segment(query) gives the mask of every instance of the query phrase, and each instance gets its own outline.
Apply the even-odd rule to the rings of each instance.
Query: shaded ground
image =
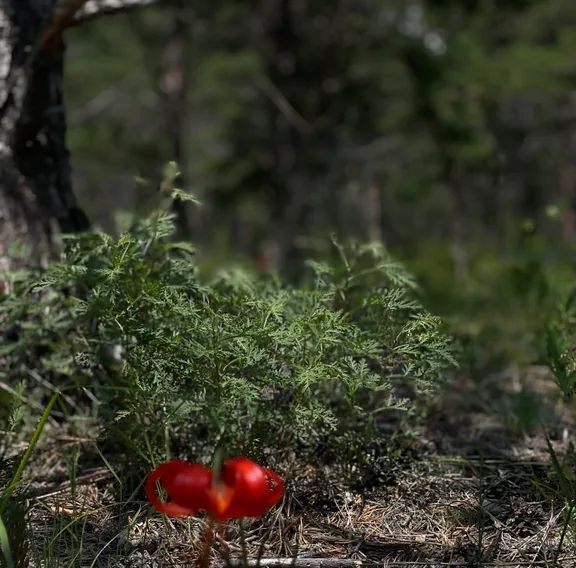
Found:
[[[267,559],[300,557],[296,566],[329,566],[319,560],[307,564],[303,558],[339,559],[338,566],[353,566],[353,560],[380,566],[547,566],[576,567],[576,542],[570,529],[559,548],[565,517],[562,500],[555,496],[556,483],[549,461],[545,437],[537,427],[531,435],[519,433],[514,407],[528,392],[540,401],[540,418],[545,419],[555,448],[560,453],[566,452],[575,427],[571,418],[554,399],[553,382],[544,369],[532,368],[522,373],[512,370],[488,378],[481,387],[463,378],[445,390],[445,395],[426,420],[416,442],[405,449],[397,462],[391,467],[386,484],[364,494],[348,490],[330,471],[309,466],[295,469],[284,504],[265,519],[246,525],[246,542],[250,558],[260,554]],[[54,457],[50,477],[30,484],[36,496],[30,500],[35,566],[119,566],[139,567],[192,566],[199,551],[200,537],[205,527],[202,519],[166,519],[151,512],[146,503],[124,508],[113,493],[114,473],[107,468],[79,472],[74,484],[69,482],[69,467]],[[240,558],[239,527],[234,524],[220,538],[220,553]],[[58,442],[68,455],[91,440],[61,438]],[[123,496],[128,503],[140,494]],[[215,566],[223,556],[214,554]],[[41,548],[45,559],[39,562]],[[265,561],[263,565],[280,565]]]

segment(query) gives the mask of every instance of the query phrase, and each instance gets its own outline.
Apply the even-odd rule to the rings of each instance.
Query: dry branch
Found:
[[[321,558],[301,558],[296,560],[288,558],[264,558],[259,561],[253,560],[248,560],[248,567],[254,567],[259,566],[263,568],[341,568],[385,566],[392,568],[424,568],[432,566],[452,568],[467,568],[470,563],[435,561],[437,560],[409,561],[392,561],[388,563],[347,559]],[[548,560],[537,560],[533,562],[518,561],[514,562],[488,562],[482,565],[486,568],[532,568],[551,565]],[[575,566],[576,556],[571,555],[559,558],[560,566]],[[241,560],[231,560],[231,566],[239,568],[244,565]],[[218,563],[215,568],[222,568],[227,565],[223,563]]]
[[[248,567],[275,568],[359,568],[371,566],[375,566],[374,562],[349,559],[327,558],[263,558],[259,560],[254,559],[247,562]],[[229,564],[233,567],[239,567],[245,565],[242,560],[236,560],[232,559]],[[224,567],[226,564],[217,564],[218,568]]]
[[[163,0],[87,0],[85,4],[78,12],[75,17],[75,21],[79,22],[97,17],[101,15],[110,14],[118,12],[147,6],[157,3]]]
[[[52,52],[56,51],[60,42],[61,35],[68,27],[73,26],[100,16],[142,7],[146,7],[162,0],[60,0],[56,5],[49,25],[45,32],[43,42],[43,47],[45,51]]]

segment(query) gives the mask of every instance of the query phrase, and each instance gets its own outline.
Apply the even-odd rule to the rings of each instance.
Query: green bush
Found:
[[[545,331],[543,343],[546,362],[553,372],[560,393],[565,401],[573,400],[576,389],[576,289],[567,296],[566,300],[559,303],[557,307],[552,313]]]
[[[54,388],[63,393],[61,411],[78,416],[79,412],[103,428],[106,439],[118,441],[136,457],[151,463],[186,445],[197,453],[210,452],[219,444],[235,450],[293,443],[311,443],[317,433],[342,429],[370,416],[372,411],[403,406],[404,401],[395,396],[394,381],[422,390],[435,384],[443,370],[454,363],[449,339],[442,333],[440,321],[425,311],[415,299],[414,285],[408,274],[380,246],[338,245],[339,261],[331,264],[312,262],[309,282],[297,288],[283,285],[276,279],[259,277],[234,269],[204,282],[198,272],[194,250],[187,244],[171,242],[174,228],[171,216],[159,212],[115,240],[99,232],[67,237],[60,261],[39,272],[11,274],[11,293],[0,298],[0,324],[5,332],[0,340],[1,380],[41,403]]]

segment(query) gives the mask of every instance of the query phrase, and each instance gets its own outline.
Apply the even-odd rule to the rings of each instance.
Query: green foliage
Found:
[[[27,562],[28,550],[27,530],[25,513],[26,511],[25,507],[22,503],[15,501],[9,502],[5,509],[0,515],[0,567],[13,568],[23,568],[29,565]]]
[[[574,512],[576,505],[576,476],[573,470],[573,464],[562,463],[559,458],[547,434],[546,440],[551,463],[553,471],[557,484],[557,488],[551,490],[564,501],[564,508],[562,511],[564,519],[561,535],[554,556],[554,561],[556,564],[561,551],[565,537],[570,526],[574,529],[576,520],[574,517]]]
[[[76,404],[97,420],[136,457],[152,463],[184,445],[209,452],[217,445],[261,448],[297,440],[309,443],[316,432],[342,429],[367,412],[404,405],[394,394],[394,381],[409,382],[418,390],[430,388],[448,366],[454,364],[449,339],[443,334],[439,320],[426,312],[415,299],[413,279],[380,246],[338,245],[339,260],[332,264],[313,263],[313,279],[298,289],[237,270],[223,271],[205,283],[199,275],[192,247],[169,241],[175,227],[170,215],[159,213],[138,223],[116,240],[100,232],[68,237],[60,260],[39,273],[17,278],[13,293],[0,301],[0,320],[7,331],[0,344],[0,354],[8,361],[1,378],[9,384],[26,383],[26,396],[40,399],[47,394],[44,384],[57,389]],[[42,382],[28,380],[31,371],[42,378]]]
[[[552,316],[545,331],[545,346],[546,360],[554,374],[559,389],[565,400],[571,400],[576,392],[576,293],[574,290]]]
[[[28,547],[25,512],[25,508],[22,503],[12,498],[14,492],[20,484],[22,475],[34,451],[58,397],[55,393],[50,399],[35,428],[28,445],[9,481],[4,487],[4,480],[0,477],[2,488],[0,492],[0,566],[6,566],[6,568],[22,568],[28,564],[26,562]],[[9,435],[20,419],[21,413],[20,399],[22,395],[22,388],[15,391],[15,401],[8,419],[8,431],[4,433],[5,438],[0,440],[3,446],[9,444]],[[0,464],[6,471],[6,464],[4,456],[0,455]]]
[[[573,249],[545,239],[540,235],[528,235],[514,245],[504,247],[487,239],[467,245],[464,274],[456,272],[451,252],[441,241],[431,240],[417,248],[404,250],[403,256],[410,271],[415,275],[426,294],[425,304],[449,323],[451,333],[460,340],[463,356],[461,361],[471,375],[481,380],[488,374],[509,366],[523,367],[548,363],[546,331],[551,325],[563,327],[565,323],[555,322],[565,307],[558,308],[560,298],[566,298],[574,286]],[[529,401],[523,400],[520,406]]]
[[[1,561],[3,558],[6,568],[14,568],[10,543],[7,531],[4,523],[0,515],[0,551],[2,554]]]
[[[58,394],[53,394],[46,407],[35,428],[28,446],[21,459],[10,481],[0,494],[0,515],[4,512],[11,498],[14,491],[20,483],[22,474],[28,463],[33,453],[54,406],[58,398]]]

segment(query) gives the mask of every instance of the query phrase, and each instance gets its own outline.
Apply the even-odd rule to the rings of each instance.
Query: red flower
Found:
[[[284,490],[283,480],[273,471],[262,467],[247,458],[241,457],[224,462],[219,480],[215,480],[211,470],[200,464],[192,464],[178,460],[173,460],[157,467],[148,477],[145,488],[148,499],[156,509],[171,516],[183,516],[194,515],[200,510],[204,510],[215,519],[219,521],[243,517],[257,517],[262,515],[278,502],[282,498]],[[156,492],[156,486],[160,482],[171,501],[165,503],[159,499]]]

